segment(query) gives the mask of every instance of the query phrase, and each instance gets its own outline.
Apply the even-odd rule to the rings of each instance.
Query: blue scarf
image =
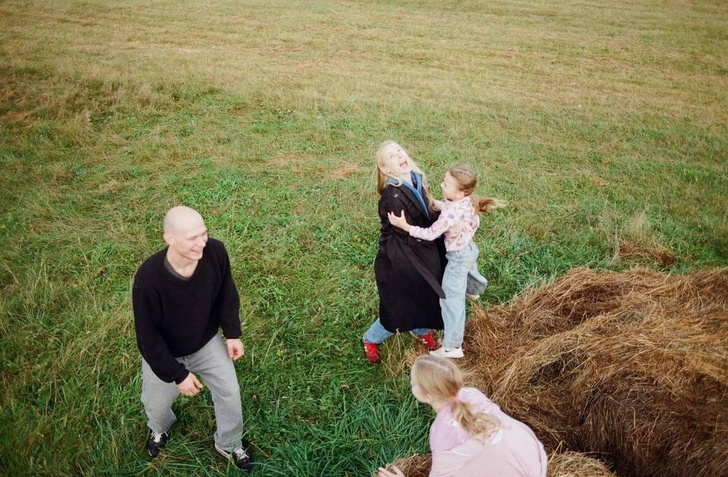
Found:
[[[398,181],[394,179],[390,178],[388,181],[390,184],[397,185],[401,184],[407,187],[415,196],[425,212],[428,219],[430,219],[429,210],[424,200],[421,177],[422,176],[414,172],[411,172],[412,185],[411,185],[404,181]]]

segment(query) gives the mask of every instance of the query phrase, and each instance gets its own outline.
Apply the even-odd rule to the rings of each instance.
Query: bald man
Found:
[[[203,388],[203,382],[209,387],[213,398],[217,428],[214,435],[215,449],[239,468],[247,470],[252,467],[251,460],[242,445],[243,420],[239,386],[233,362],[244,354],[239,316],[239,296],[231,274],[229,258],[222,242],[210,238],[203,219],[197,211],[178,205],[168,211],[163,221],[164,239],[168,246],[147,259],[138,270],[133,284],[133,305],[137,343],[142,356],[142,399],[151,432],[147,444],[149,454],[155,458],[168,441],[170,428],[177,419],[171,407],[178,395],[197,396]],[[225,339],[219,333],[221,328]]]

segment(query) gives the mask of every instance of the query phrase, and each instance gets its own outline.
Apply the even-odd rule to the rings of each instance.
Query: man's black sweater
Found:
[[[189,355],[198,351],[222,328],[225,338],[240,338],[241,332],[239,316],[239,296],[231,274],[229,258],[222,242],[210,238],[192,276],[188,280],[174,276],[164,265],[167,248],[156,253],[143,263],[136,274],[133,287],[133,306],[138,347],[143,357],[157,376],[163,381],[181,383],[190,372],[174,358]]]

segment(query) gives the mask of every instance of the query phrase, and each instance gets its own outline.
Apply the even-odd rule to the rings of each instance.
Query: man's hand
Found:
[[[400,216],[395,215],[392,211],[387,214],[390,223],[395,226],[408,232],[410,229],[410,225],[408,224],[404,215],[404,210],[402,210]]]
[[[229,356],[232,360],[236,360],[244,355],[244,347],[240,339],[227,339],[226,342]]]
[[[198,394],[202,390],[204,386],[200,382],[193,373],[190,372],[185,380],[177,385],[178,389],[180,393],[186,396],[194,396]]]

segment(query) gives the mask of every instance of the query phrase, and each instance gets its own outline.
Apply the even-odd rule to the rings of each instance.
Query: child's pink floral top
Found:
[[[469,196],[457,201],[434,201],[435,208],[442,211],[439,217],[429,228],[423,228],[411,225],[409,234],[414,237],[430,241],[435,239],[444,233],[445,245],[447,251],[456,251],[462,249],[471,242],[481,222]],[[456,233],[450,230],[457,222],[462,222],[463,226],[460,231]]]

